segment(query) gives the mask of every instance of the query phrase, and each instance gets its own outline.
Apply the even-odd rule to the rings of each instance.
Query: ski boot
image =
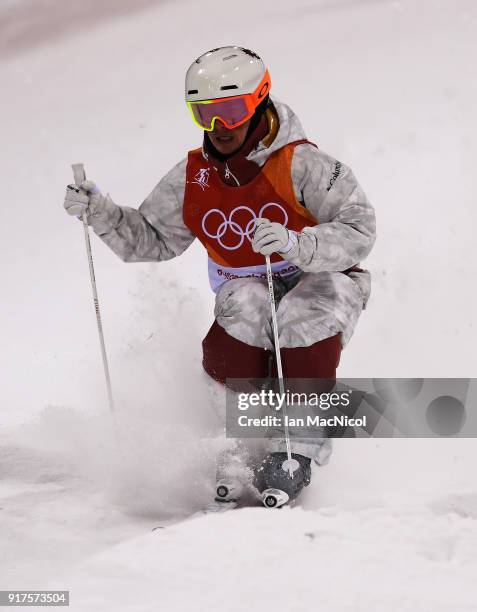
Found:
[[[295,499],[300,493],[304,487],[309,485],[311,478],[311,461],[309,458],[299,454],[292,454],[292,460],[288,461],[286,452],[274,452],[267,456],[256,469],[254,479],[254,485],[261,495],[262,503],[269,508],[278,508]],[[293,479],[290,475],[291,470],[293,474]]]

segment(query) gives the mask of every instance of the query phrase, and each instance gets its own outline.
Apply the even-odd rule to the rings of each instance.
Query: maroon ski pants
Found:
[[[250,379],[255,378],[264,379],[270,376],[276,376],[276,368],[273,351],[246,344],[228,334],[215,320],[203,342],[203,366],[206,372],[216,381],[225,384],[227,378],[235,378]],[[341,332],[333,336],[317,342],[308,347],[286,348],[281,349],[282,364],[284,377],[288,379],[322,379],[335,380],[341,353]]]

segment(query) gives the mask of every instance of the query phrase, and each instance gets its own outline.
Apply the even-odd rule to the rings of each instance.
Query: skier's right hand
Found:
[[[96,233],[101,235],[107,233],[112,229],[116,228],[122,217],[121,208],[114,203],[109,195],[103,195],[93,181],[85,180],[79,185],[71,184],[67,186],[64,203],[64,207],[67,213],[80,219],[82,218],[83,212],[87,212],[87,219],[88,225],[91,225]]]
[[[69,184],[66,189],[66,193],[64,203],[64,208],[69,215],[81,218],[84,211],[89,212],[90,200],[91,200],[90,196],[93,194],[100,194],[99,190],[94,182],[89,180],[85,180],[79,185],[73,184]]]

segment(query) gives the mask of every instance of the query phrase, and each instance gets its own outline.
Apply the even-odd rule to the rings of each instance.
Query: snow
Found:
[[[64,185],[72,179],[70,163],[84,161],[87,174],[120,204],[137,206],[166,171],[200,140],[183,103],[183,74],[190,61],[206,49],[232,42],[256,49],[270,65],[274,92],[298,113],[311,139],[352,167],[377,209],[379,240],[365,265],[373,272],[373,296],[341,361],[340,376],[460,377],[474,375],[475,223],[473,164],[476,152],[475,77],[477,7],[473,1],[347,0],[241,2],[239,15],[227,16],[230,7],[214,1],[156,3],[143,1],[137,11],[122,0],[120,10],[104,1],[98,18],[62,9],[64,22],[36,17],[33,31],[11,19],[21,2],[1,3],[0,23],[8,23],[9,37],[0,60],[2,137],[2,319],[0,443],[1,589],[71,589],[71,609],[83,611],[252,609],[352,611],[470,611],[476,609],[477,499],[474,471],[476,453],[474,440],[338,440],[329,466],[317,470],[298,507],[274,512],[253,508],[183,521],[211,499],[215,454],[222,445],[201,367],[201,341],[212,321],[213,297],[208,287],[205,255],[196,243],[181,258],[159,264],[124,264],[94,237],[94,258],[118,412],[114,420],[108,415],[81,226],[62,212]],[[79,28],[72,28],[67,15],[77,15]]]
[[[251,508],[189,521],[169,529],[160,530],[117,546],[95,557],[87,567],[78,573],[72,587],[78,584],[78,604],[84,609],[106,609],[112,603],[115,610],[152,610],[146,602],[158,602],[163,609],[186,609],[193,603],[195,610],[225,609],[235,612],[246,608],[301,611],[313,607],[325,610],[378,610],[397,609],[405,611],[426,610],[472,610],[475,603],[467,588],[475,572],[473,554],[477,536],[468,523],[453,515],[437,516],[422,510],[397,508],[387,513],[370,509],[355,513],[342,511],[287,509],[271,513]]]

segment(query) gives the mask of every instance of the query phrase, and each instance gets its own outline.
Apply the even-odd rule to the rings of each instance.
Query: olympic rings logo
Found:
[[[279,204],[272,202],[262,205],[258,217],[252,209],[247,206],[243,205],[238,206],[231,211],[228,218],[221,210],[215,208],[210,210],[203,216],[202,223],[202,229],[209,238],[217,240],[221,247],[231,251],[239,249],[243,244],[246,238],[252,243],[252,235],[255,229],[257,219],[263,217],[266,209],[272,207],[278,208],[283,216],[282,224],[286,226],[288,222],[288,215],[284,208]],[[219,215],[221,221],[215,234],[208,231],[206,225],[207,221],[211,222],[210,215]],[[233,234],[239,237],[238,244],[231,246],[225,245],[222,239],[229,228]],[[243,228],[234,218],[239,211],[245,211],[250,214],[250,219],[246,224]]]

